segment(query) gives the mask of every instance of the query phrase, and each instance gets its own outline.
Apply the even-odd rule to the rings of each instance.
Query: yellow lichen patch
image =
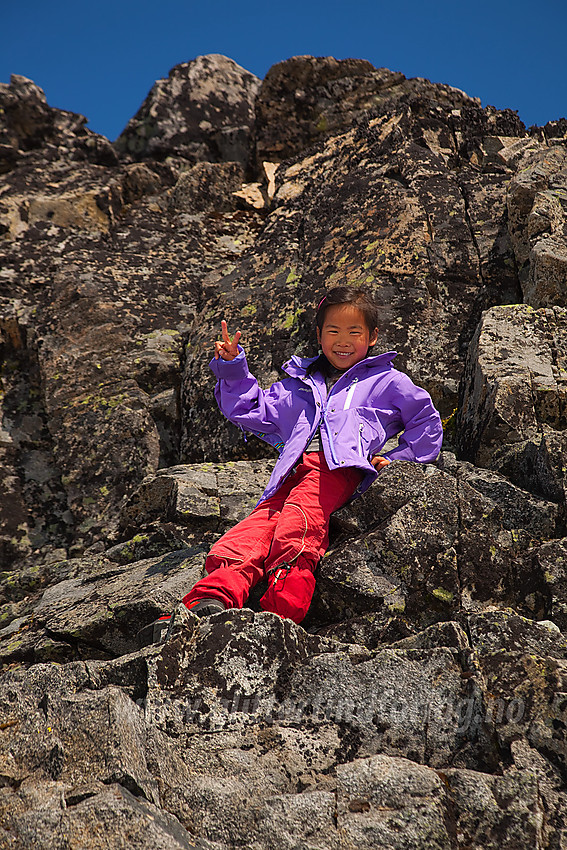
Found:
[[[432,595],[443,603],[448,604],[452,602],[454,597],[453,593],[441,587],[432,589]]]
[[[241,317],[251,317],[255,315],[257,311],[257,307],[253,304],[248,304],[241,308],[240,313]]]
[[[297,324],[299,318],[304,312],[302,308],[299,308],[294,312],[286,315],[279,323],[279,327],[289,330],[295,325]]]
[[[455,429],[456,421],[456,417],[458,408],[455,407],[452,411],[450,415],[443,419],[442,420],[442,424],[444,434],[454,433]]]

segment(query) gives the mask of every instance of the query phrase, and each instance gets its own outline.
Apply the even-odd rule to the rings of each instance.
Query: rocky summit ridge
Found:
[[[514,111],[485,107],[459,90],[374,67],[367,61],[298,56],[278,64],[261,80],[224,56],[210,55],[177,66],[155,86],[114,144],[89,130],[83,116],[51,108],[39,86],[19,75],[0,87],[0,551],[0,848],[287,848],[295,850],[567,848],[567,225],[567,120],[526,129]],[[173,606],[200,575],[208,546],[255,504],[274,461],[269,449],[226,423],[215,408],[208,359],[221,317],[241,330],[253,370],[266,386],[292,353],[314,353],[313,312],[325,288],[338,284],[367,285],[381,304],[380,350],[397,349],[396,365],[430,392],[444,419],[445,447],[436,465],[393,463],[364,498],[334,514],[330,551],[320,565],[315,599],[302,627],[259,610],[257,592],[246,608],[199,621],[193,616],[164,646],[139,649],[136,631]]]

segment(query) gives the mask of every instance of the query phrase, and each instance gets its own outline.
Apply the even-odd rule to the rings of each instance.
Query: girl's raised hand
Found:
[[[223,337],[222,341],[216,341],[214,345],[215,349],[214,358],[219,360],[219,356],[224,360],[229,361],[234,359],[238,354],[238,343],[241,337],[241,332],[237,331],[234,336],[233,340],[231,341],[228,333],[226,320],[221,320],[222,337]]]

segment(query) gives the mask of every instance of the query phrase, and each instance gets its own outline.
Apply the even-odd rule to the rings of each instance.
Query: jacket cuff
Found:
[[[416,462],[416,458],[414,454],[409,447],[402,447],[398,446],[393,449],[389,451],[381,454],[382,456],[390,460],[390,461],[401,460]]]
[[[239,353],[236,358],[230,361],[225,361],[220,357],[217,359],[214,358],[210,361],[209,366],[218,380],[233,381],[243,379],[248,373],[248,368],[245,354],[242,347],[238,345]]]

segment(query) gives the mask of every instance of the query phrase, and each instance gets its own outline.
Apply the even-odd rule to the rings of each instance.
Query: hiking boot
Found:
[[[219,600],[211,598],[196,599],[191,605],[189,609],[182,602],[178,605],[174,613],[163,615],[140,630],[137,634],[138,643],[140,647],[164,643],[179,632],[181,626],[190,620],[192,614],[200,618],[219,613],[226,610],[226,606]]]
[[[227,609],[225,605],[226,604],[215,598],[210,597],[198,599],[189,604],[188,609],[194,614],[199,617],[204,617],[219,613]]]
[[[141,629],[137,634],[137,639],[140,647],[164,643],[168,640],[175,634],[179,633],[181,627],[193,618],[184,604],[180,602],[172,614],[165,614]]]
[[[136,635],[139,646],[142,647],[161,643],[165,641],[173,616],[171,613],[160,617],[156,620],[143,627]]]

